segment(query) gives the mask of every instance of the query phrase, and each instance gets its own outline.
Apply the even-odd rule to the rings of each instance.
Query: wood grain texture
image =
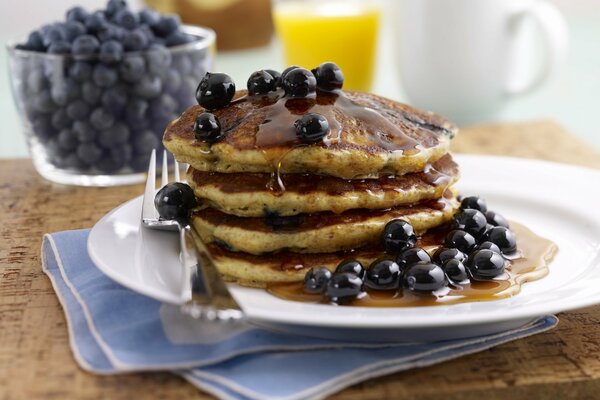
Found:
[[[0,400],[23,399],[204,399],[211,398],[175,376],[165,373],[130,374],[119,376],[96,376],[79,369],[68,346],[68,332],[62,310],[48,280],[41,270],[39,254],[43,233],[70,229],[89,228],[110,209],[142,192],[142,185],[116,188],[80,188],[63,186],[46,182],[36,174],[29,160],[0,160]],[[359,384],[332,397],[336,399],[407,399],[430,400],[442,398],[446,400],[497,399],[595,399],[600,392],[600,306],[559,315],[561,322],[553,331],[499,346],[490,350],[430,367],[396,374]],[[600,168],[600,154],[553,123],[545,121],[530,123],[465,128],[456,139],[454,149],[460,152],[509,155],[559,161]]]

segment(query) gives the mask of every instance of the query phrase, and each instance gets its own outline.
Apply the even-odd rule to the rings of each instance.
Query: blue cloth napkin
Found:
[[[112,374],[136,371],[167,370],[180,375],[196,386],[222,399],[269,399],[288,400],[320,398],[367,379],[417,367],[422,367],[483,350],[507,342],[551,329],[559,322],[555,316],[546,316],[524,327],[512,331],[481,337],[433,343],[372,344],[343,342],[274,332],[250,326],[226,330],[185,318],[176,309],[130,290],[109,279],[91,261],[86,250],[89,229],[56,233],[45,236],[42,248],[43,269],[51,281],[65,312],[70,336],[70,344],[76,360],[83,369],[97,374]]]

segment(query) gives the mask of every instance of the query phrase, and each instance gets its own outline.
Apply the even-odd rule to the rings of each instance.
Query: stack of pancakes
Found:
[[[458,178],[458,168],[448,151],[449,143],[457,129],[453,124],[439,116],[370,94],[339,91],[335,93],[318,92],[313,98],[291,99],[279,94],[268,96],[248,96],[241,92],[230,105],[212,112],[218,118],[226,136],[214,143],[197,140],[192,129],[196,116],[205,110],[199,106],[192,107],[168,126],[163,143],[180,162],[189,163],[187,178],[199,201],[200,207],[193,213],[193,225],[209,249],[220,271],[225,277],[247,285],[262,286],[267,283],[302,280],[306,271],[312,267],[325,266],[333,270],[345,258],[356,258],[365,265],[384,255],[381,243],[382,228],[391,220],[403,219],[411,223],[418,235],[451,220],[458,206],[452,186]],[[324,139],[316,143],[303,143],[296,135],[293,122],[309,111],[326,116],[330,129]]]

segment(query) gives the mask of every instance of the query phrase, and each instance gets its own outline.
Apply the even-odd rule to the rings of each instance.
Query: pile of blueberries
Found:
[[[372,290],[396,291],[402,289],[421,294],[431,294],[446,287],[464,285],[473,280],[488,280],[500,277],[504,274],[507,260],[517,252],[515,235],[509,228],[508,222],[501,215],[487,209],[486,201],[476,196],[462,198],[460,210],[451,221],[451,229],[446,236],[443,244],[431,255],[421,248],[416,246],[417,238],[411,225],[403,220],[391,220],[385,227],[382,238],[386,256],[376,260],[366,269],[358,260],[343,260],[333,273],[325,267],[313,268],[306,273],[303,288],[306,293],[324,295],[333,303],[343,304],[365,295],[365,287]]]
[[[282,73],[269,69],[257,71],[251,74],[247,82],[248,96],[263,96],[272,94],[282,89],[287,98],[303,98],[315,95],[317,90],[330,92],[343,88],[344,75],[338,65],[331,62],[325,62],[310,71],[297,66],[288,67]],[[212,143],[216,142],[223,138],[225,134],[217,117],[210,112],[229,105],[233,98],[236,90],[235,85],[231,77],[223,73],[207,73],[198,86],[196,93],[196,101],[208,111],[199,114],[196,118],[194,129],[196,139]],[[297,136],[303,143],[315,143],[321,141],[329,131],[329,123],[323,115],[316,113],[307,113],[297,120],[294,125]]]
[[[109,0],[105,9],[89,12],[80,7],[74,7],[66,12],[66,21],[47,25],[29,34],[27,41],[15,47],[28,52],[16,52],[12,68],[17,103],[26,116],[36,141],[42,145],[48,162],[59,168],[92,173],[109,173],[146,170],[151,149],[161,149],[161,136],[169,122],[194,103],[194,88],[210,66],[211,58],[208,49],[179,48],[176,52],[168,48],[199,40],[183,31],[179,18],[175,15],[161,15],[147,8],[139,12],[131,11],[123,0]],[[35,53],[45,53],[42,57]]]

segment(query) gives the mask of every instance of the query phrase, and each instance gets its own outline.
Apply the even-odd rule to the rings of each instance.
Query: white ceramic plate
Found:
[[[313,335],[387,340],[441,339],[490,333],[522,325],[540,316],[600,303],[600,215],[597,206],[600,195],[600,171],[552,163],[521,159],[485,156],[456,156],[462,172],[459,188],[462,194],[476,194],[486,198],[489,207],[510,219],[523,223],[538,234],[554,241],[559,247],[559,253],[550,266],[550,274],[543,279],[525,284],[518,295],[503,300],[442,306],[406,308],[384,308],[340,307],[287,301],[276,298],[261,290],[231,285],[232,292],[253,322]],[[178,263],[178,246],[176,234],[139,229],[141,198],[136,198],[110,212],[95,225],[89,237],[88,248],[91,258],[104,273],[121,284],[143,294],[167,303],[180,303],[181,268]]]

